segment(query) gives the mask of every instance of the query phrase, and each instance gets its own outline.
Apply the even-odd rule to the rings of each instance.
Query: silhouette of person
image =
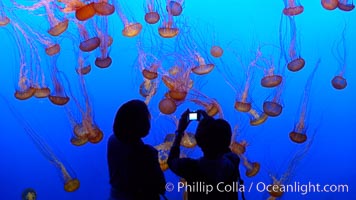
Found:
[[[207,115],[206,111],[198,110],[198,116],[199,123],[195,135],[197,144],[201,149],[204,155],[200,159],[184,158],[179,158],[180,152],[180,142],[185,130],[190,122],[188,116],[190,112],[187,110],[182,115],[180,119],[175,139],[171,148],[168,161],[169,168],[177,175],[184,178],[187,182],[187,191],[189,200],[215,200],[219,199],[230,200],[238,200],[238,181],[240,176],[239,171],[239,166],[240,158],[235,154],[229,148],[232,134],[231,127],[228,122],[222,119],[215,119]],[[229,191],[224,187],[228,185],[231,186],[233,190]],[[208,185],[212,190],[207,192]]]
[[[113,130],[114,134],[109,137],[107,148],[107,156],[111,189],[111,196],[110,200],[156,200],[160,199],[160,195],[164,195],[165,191],[165,179],[158,162],[158,153],[156,149],[149,145],[143,143],[142,138],[148,135],[150,128],[150,114],[146,104],[140,100],[132,100],[123,104],[118,110],[113,125]]]

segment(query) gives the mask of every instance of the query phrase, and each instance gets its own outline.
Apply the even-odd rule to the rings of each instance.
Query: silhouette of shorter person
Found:
[[[185,130],[190,122],[188,117],[189,113],[189,109],[182,114],[180,119],[175,139],[170,151],[168,162],[169,168],[177,175],[184,178],[187,182],[188,200],[238,200],[238,190],[236,189],[240,174],[239,173],[239,165],[240,159],[236,154],[232,153],[229,147],[232,134],[231,127],[228,122],[222,119],[216,119],[209,117],[205,111],[199,110],[198,113],[200,120],[195,133],[197,144],[201,149],[204,155],[200,159],[184,158],[179,158],[180,152],[180,142]],[[236,188],[230,191],[225,188],[226,184]],[[207,191],[209,186],[212,191]]]
[[[142,138],[148,135],[150,128],[150,114],[146,104],[142,101],[138,100],[131,100],[121,106],[117,111],[113,126],[113,130],[114,134],[109,137],[107,148],[107,156],[111,189],[111,195],[110,200],[156,200],[160,199],[160,195],[164,195],[165,191],[165,179],[158,162],[158,151],[151,146],[143,143]]]

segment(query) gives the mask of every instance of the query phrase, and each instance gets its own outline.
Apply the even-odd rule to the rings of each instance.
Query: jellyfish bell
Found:
[[[21,199],[24,200],[36,200],[37,198],[37,194],[35,190],[31,188],[27,188],[22,192]]]
[[[162,99],[159,103],[159,109],[161,113],[169,115],[170,114],[174,113],[176,111],[177,107],[177,106],[174,100],[173,100],[169,98],[166,98]]]
[[[157,78],[158,77],[158,73],[156,72],[145,69],[143,71],[142,69],[142,74],[145,78],[149,80],[153,80]]]
[[[25,100],[30,98],[34,95],[35,91],[36,91],[34,87],[30,86],[30,87],[24,89],[18,90],[15,91],[14,95],[16,99],[21,100]]]
[[[194,148],[197,144],[195,137],[196,136],[192,133],[188,133],[186,131],[182,138],[180,145],[187,148]]]
[[[92,2],[90,3],[85,5],[76,10],[75,15],[76,19],[78,19],[80,21],[85,21],[93,17],[96,13],[96,11],[94,7],[94,2]]]
[[[264,76],[261,80],[261,84],[263,87],[270,88],[278,86],[282,81],[282,76],[278,75],[266,75],[268,76]]]
[[[98,37],[95,37],[91,38],[81,42],[79,46],[80,50],[82,50],[84,52],[89,52],[95,50],[98,46],[99,48],[100,43],[100,39]]]
[[[300,144],[304,143],[307,139],[307,135],[304,133],[300,133],[295,131],[291,131],[293,132],[290,132],[289,136],[291,140],[292,141],[296,143]]]
[[[217,103],[213,103],[206,106],[206,111],[209,117],[210,116],[212,117],[219,113],[220,109],[218,104],[217,106]]]
[[[279,116],[281,113],[283,108],[279,103],[272,101],[265,101],[263,104],[263,109],[264,113],[265,113],[269,116],[274,117]]]
[[[172,15],[174,16],[178,16],[182,13],[183,9],[181,3],[171,0],[171,2],[170,0],[166,7],[167,12]]]
[[[89,131],[88,137],[88,141],[93,144],[96,144],[100,142],[101,140],[102,142],[103,137],[103,133],[97,126],[93,126]]]
[[[10,24],[10,19],[8,17],[4,16],[0,16],[0,27],[2,26],[6,26],[9,22]]]
[[[45,49],[45,53],[50,56],[52,56],[58,54],[60,51],[60,46],[59,44],[55,44],[50,46],[46,48]]]
[[[204,75],[209,73],[214,69],[215,65],[213,64],[203,64],[205,65],[200,65],[192,68],[192,72],[198,75]]]
[[[107,68],[112,64],[112,60],[111,57],[108,56],[104,58],[98,57],[97,57],[95,61],[95,65],[100,68]]]
[[[219,46],[212,46],[210,50],[210,53],[213,57],[218,58],[222,56],[223,54],[223,49]]]
[[[142,82],[140,86],[139,92],[141,96],[146,97],[151,96],[149,95],[154,95],[157,91],[156,84],[154,84],[150,81],[146,81],[146,80]]]
[[[70,98],[67,96],[63,96],[49,95],[48,97],[49,99],[53,104],[61,106],[67,104],[69,102]]]
[[[170,98],[171,98],[177,101],[181,101],[185,99],[187,95],[187,92],[186,91],[174,90],[169,90],[168,94]]]
[[[328,10],[333,10],[337,8],[338,6],[338,0],[321,0],[321,3],[324,8]]]
[[[283,14],[287,16],[293,16],[301,14],[304,10],[304,7],[300,5],[301,6],[288,7],[283,9]]]
[[[179,32],[179,29],[178,28],[170,27],[162,27],[158,28],[159,35],[164,38],[172,38],[176,36]]]
[[[87,143],[88,142],[88,138],[86,137],[79,137],[81,138],[77,137],[73,136],[74,137],[71,137],[70,141],[72,145],[77,146],[81,146]]]
[[[335,76],[332,80],[331,82],[333,87],[336,89],[340,90],[344,89],[347,85],[347,82],[345,78],[341,76],[337,75],[339,76]]]
[[[54,26],[52,27],[47,31],[50,35],[54,36],[58,36],[63,33],[63,32],[67,30],[69,21],[70,20],[66,19],[61,22],[60,22]]]
[[[254,176],[259,172],[260,168],[260,164],[257,162],[252,162],[254,163],[250,163],[252,164],[252,168],[251,169],[247,169],[245,173],[246,176],[248,177],[252,177]]]
[[[47,98],[49,96],[51,91],[50,90],[48,87],[35,87],[34,97],[35,96],[37,98]]]
[[[236,110],[237,110],[241,112],[248,112],[250,111],[252,106],[251,107],[251,103],[236,101],[234,106]]]
[[[338,4],[338,6],[337,6],[340,10],[348,12],[353,10],[355,7],[355,5],[353,4],[341,3],[341,1],[339,1]]]
[[[134,37],[138,35],[141,31],[142,30],[142,26],[141,24],[137,22],[138,23],[132,23],[125,25],[123,30],[122,31],[122,35],[128,37]]]
[[[81,75],[85,75],[89,73],[91,70],[91,66],[89,63],[89,65],[82,67],[77,68],[76,70],[77,74]]]
[[[302,58],[299,58],[295,59],[291,61],[287,64],[287,67],[290,71],[295,72],[296,72],[302,69],[305,65],[305,60]]]
[[[283,191],[283,185],[275,183],[272,184],[267,186],[267,190],[272,197],[278,198],[282,196],[284,192]]]
[[[246,147],[247,143],[246,142],[242,142],[240,143],[236,141],[234,141],[230,144],[230,148],[232,152],[238,155],[242,155],[243,154],[246,152]]]
[[[155,24],[160,20],[160,16],[157,12],[153,11],[149,12],[146,13],[144,18],[147,23],[150,24]]]
[[[80,186],[80,181],[76,178],[72,179],[70,179],[65,182],[64,189],[67,192],[73,192],[77,190]]]
[[[250,119],[250,125],[252,126],[256,126],[260,125],[265,122],[268,118],[268,115],[265,113],[263,112],[256,117],[255,116]],[[252,108],[251,110],[248,112],[251,112]]]
[[[101,2],[94,2],[93,7],[96,12],[96,14],[103,16],[107,16],[113,14],[115,10],[115,7],[112,5],[104,1],[99,1]]]

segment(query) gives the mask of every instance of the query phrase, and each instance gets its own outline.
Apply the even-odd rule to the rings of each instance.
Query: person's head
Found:
[[[118,139],[127,141],[138,140],[148,135],[150,128],[150,114],[146,104],[140,100],[132,100],[123,104],[117,111],[113,126],[113,131],[115,135]]]
[[[221,155],[230,151],[229,147],[230,145],[232,133],[230,124],[226,121],[222,119],[206,118],[200,121],[197,128],[195,137],[196,137],[197,144],[202,150],[205,156],[210,157],[215,157]]]

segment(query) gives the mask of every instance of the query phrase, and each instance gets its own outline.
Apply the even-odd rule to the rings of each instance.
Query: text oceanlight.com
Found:
[[[327,193],[342,192],[348,192],[350,187],[346,184],[323,184],[309,182],[307,183],[301,183],[297,181],[290,184],[282,184],[278,185],[274,184],[267,184],[263,182],[258,182],[256,183],[252,182],[247,185],[240,185],[236,182],[231,183],[233,184],[228,184],[221,182],[215,185],[207,184],[204,182],[193,182],[188,184],[185,182],[179,182],[175,184],[169,181],[166,185],[166,191],[171,192],[175,190],[179,192],[183,191],[204,193],[208,194],[214,191],[221,192],[270,192],[277,192],[286,193],[291,192],[300,193],[301,195],[305,195],[309,193],[314,193],[323,192]]]

